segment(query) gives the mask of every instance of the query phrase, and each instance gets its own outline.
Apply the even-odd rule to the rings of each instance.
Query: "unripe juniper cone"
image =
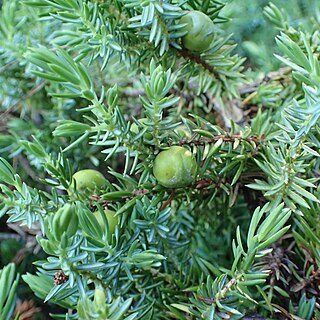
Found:
[[[189,32],[182,37],[182,41],[183,47],[191,51],[198,52],[203,52],[209,48],[214,38],[214,25],[211,19],[207,15],[200,11],[190,11],[185,15],[181,18],[180,23],[187,25],[181,30]]]
[[[197,165],[196,161],[191,152],[187,149],[183,147],[177,146],[173,146],[168,149],[161,152],[156,156],[154,163],[153,172],[159,184],[165,187],[170,188],[179,188],[188,186],[193,183],[196,176],[197,170]]]
[[[73,175],[71,187],[75,189],[76,187],[77,191],[94,191],[95,189],[99,189],[105,187],[107,181],[106,179],[99,171],[91,169],[85,169],[77,172]]]

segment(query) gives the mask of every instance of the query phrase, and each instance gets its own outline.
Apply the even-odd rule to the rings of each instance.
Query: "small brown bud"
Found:
[[[54,283],[55,285],[59,285],[64,283],[68,281],[69,277],[70,276],[65,275],[63,271],[62,270],[57,272],[56,272],[54,276]]]

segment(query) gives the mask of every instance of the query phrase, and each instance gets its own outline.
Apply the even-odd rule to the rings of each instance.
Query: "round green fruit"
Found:
[[[134,121],[132,124],[130,128],[130,131],[136,134],[138,134],[146,125],[144,124],[148,122],[148,119],[146,118],[142,118],[137,121],[143,126],[141,127],[139,127]],[[145,132],[143,136],[144,138],[148,140],[152,140],[153,137],[151,133],[149,132]]]
[[[91,191],[105,187],[107,181],[103,175],[98,171],[91,169],[85,169],[77,172],[73,175],[72,180],[72,187],[78,191],[87,191],[87,190]]]
[[[108,237],[110,241],[114,233],[116,229],[116,227],[119,223],[119,217],[117,216],[115,211],[112,211],[107,209],[103,211],[107,219],[109,228],[109,232]],[[93,213],[99,224],[103,230],[104,230],[106,226],[103,218],[100,212],[101,211],[96,211]]]
[[[197,165],[196,161],[191,152],[187,149],[183,147],[177,146],[173,146],[168,149],[161,152],[156,156],[154,163],[153,172],[155,177],[162,186],[169,188],[178,188],[185,187],[193,183],[196,176],[197,170]]]
[[[203,52],[209,48],[214,38],[213,29],[214,31],[214,25],[211,19],[207,15],[200,11],[190,11],[185,15],[181,18],[180,23],[187,25],[181,30],[189,32],[182,37],[182,43],[185,48],[191,51],[198,52]]]

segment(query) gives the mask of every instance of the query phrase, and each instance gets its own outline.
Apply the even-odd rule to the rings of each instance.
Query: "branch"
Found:
[[[239,280],[242,276],[242,274],[239,274],[236,278],[232,278],[229,282],[225,284],[223,288],[215,295],[215,298],[204,297],[202,296],[197,296],[198,299],[206,302],[212,304],[216,302],[217,300],[221,300],[225,298],[228,292]]]
[[[210,65],[205,61],[200,57],[202,56],[193,53],[188,50],[184,49],[181,49],[179,50],[173,47],[171,48],[175,49],[178,54],[182,57],[187,60],[190,60],[202,66],[204,69],[208,71],[216,77],[220,77],[219,76],[218,72],[214,69],[214,67]]]

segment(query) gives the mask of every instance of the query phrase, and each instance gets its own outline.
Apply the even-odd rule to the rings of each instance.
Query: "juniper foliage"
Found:
[[[56,319],[248,319],[252,315],[272,318],[319,319],[319,203],[319,126],[320,108],[319,19],[301,29],[293,26],[281,9],[271,3],[263,11],[278,31],[276,57],[282,65],[280,69],[261,77],[243,68],[244,58],[234,53],[235,44],[225,25],[228,20],[223,14],[224,3],[216,0],[143,0],[22,0],[4,0],[0,14],[0,98],[2,115],[0,121],[0,216],[8,216],[7,223],[23,226],[36,234],[37,243],[47,255],[44,259],[36,261],[37,273],[22,274],[22,278],[40,300],[58,305],[66,312],[50,315]],[[169,146],[182,146],[192,151],[198,166],[197,179],[187,188],[168,189],[158,184],[152,171],[155,156]],[[180,19],[188,10],[199,10],[208,15],[215,23],[215,38],[207,51],[195,55],[181,46],[182,27]],[[70,191],[73,173],[84,168],[95,168],[109,178],[105,188],[94,195]],[[0,319],[7,319],[15,303],[14,296],[19,277],[14,280],[14,266],[8,265],[0,275],[10,272],[10,281],[15,281],[9,293],[5,285],[0,287]],[[92,213],[106,208],[116,212],[120,222],[112,235],[106,218],[103,229]],[[57,217],[67,203],[74,216],[61,222]],[[138,130],[130,130],[134,123]]]

